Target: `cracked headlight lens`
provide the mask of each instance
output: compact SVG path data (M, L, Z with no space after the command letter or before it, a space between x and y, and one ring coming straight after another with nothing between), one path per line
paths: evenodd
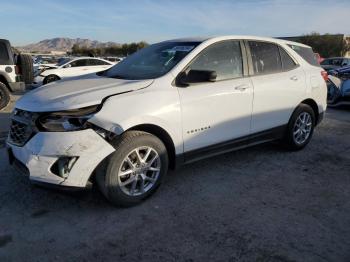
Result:
M99 105L94 105L96 106L91 106L79 109L66 111L54 112L41 115L38 119L37 122L38 129L41 131L58 132L70 131L81 130L88 128L87 120L89 119L98 111Z

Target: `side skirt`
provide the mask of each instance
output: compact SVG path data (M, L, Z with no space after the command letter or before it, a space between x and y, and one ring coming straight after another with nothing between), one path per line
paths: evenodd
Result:
M252 134L244 137L238 138L217 144L208 146L203 148L193 150L176 156L176 167L193 162L206 158L225 153L237 150L256 145L276 140L283 138L284 135L287 129L287 124L282 126L276 127L268 130Z

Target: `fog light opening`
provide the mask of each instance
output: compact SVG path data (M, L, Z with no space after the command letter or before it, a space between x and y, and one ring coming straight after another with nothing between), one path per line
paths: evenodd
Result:
M78 158L79 157L61 157L52 165L51 170L52 173L65 179L68 177L71 170L76 162Z

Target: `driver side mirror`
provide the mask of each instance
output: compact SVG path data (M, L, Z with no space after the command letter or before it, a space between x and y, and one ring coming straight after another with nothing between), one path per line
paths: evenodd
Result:
M72 67L71 64L68 64L63 67L65 68L71 68Z
M176 85L184 87L194 83L214 82L215 82L217 77L217 73L215 71L205 70L190 70L188 73L184 72L182 72L177 76L176 81Z

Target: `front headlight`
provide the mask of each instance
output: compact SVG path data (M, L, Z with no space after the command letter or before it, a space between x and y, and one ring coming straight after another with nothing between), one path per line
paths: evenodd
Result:
M38 128L40 131L59 132L80 130L88 128L87 121L90 118L98 111L99 105L94 105L96 106L91 106L84 108L74 110L55 112L44 114L38 118L37 123Z

